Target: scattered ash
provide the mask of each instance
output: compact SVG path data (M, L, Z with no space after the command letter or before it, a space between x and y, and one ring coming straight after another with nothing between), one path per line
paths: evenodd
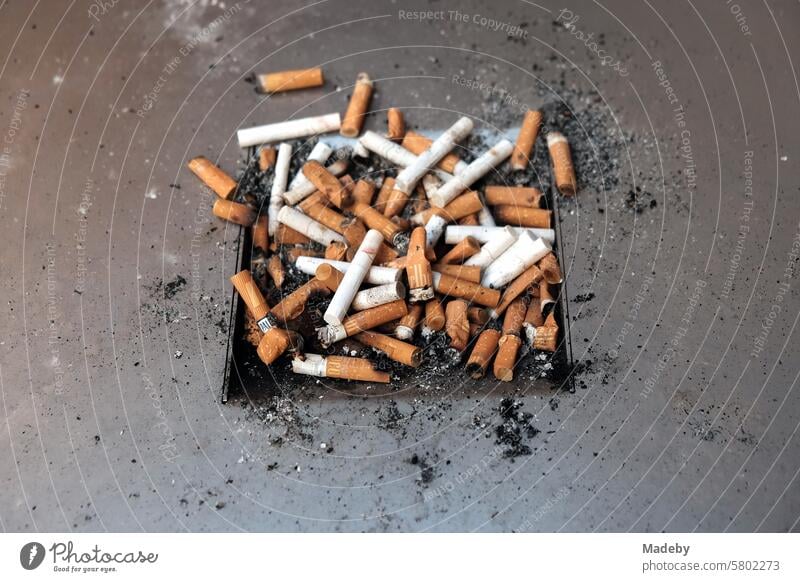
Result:
M511 398L505 398L501 401L498 411L503 422L495 428L496 444L505 446L503 456L507 458L513 458L532 454L532 448L524 442L536 436L540 431L531 424L532 414L520 410L522 403Z
M573 298L573 302L580 303L589 302L595 298L595 293L591 292L588 293L575 295Z
M164 295L165 299L171 299L187 284L187 280L179 274L174 280L164 285Z
M435 477L434 469L431 463L426 459L421 457L416 453L411 456L408 462L413 465L419 467L419 474L415 480L423 485L431 483Z
M308 444L314 442L314 423L299 408L297 403L291 398L279 395L266 398L254 394L254 399L243 399L240 404L245 411L246 419L251 421L255 419L262 423L270 433L269 440L274 446L282 446L285 441Z

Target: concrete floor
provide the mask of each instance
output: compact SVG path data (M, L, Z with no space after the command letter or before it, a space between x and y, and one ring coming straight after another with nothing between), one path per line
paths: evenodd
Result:
M797 272L800 202L800 97L796 68L800 4L786 0L734 5L724 2L575 2L573 29L553 24L563 4L551 2L318 2L304 9L297 3L182 1L98 3L44 1L31 5L17 1L0 2L0 216L6 232L0 250L0 291L7 313L0 321L0 448L0 526L6 531L162 531L185 530L455 531L797 531L800 518L800 415ZM184 167L188 157L205 153L232 169L240 156L234 133L239 126L343 109L346 95L330 88L348 85L361 69L381 79L374 107L402 106L420 127L441 127L441 108L481 116L484 94L453 82L453 75L485 81L534 106L534 83L558 81L601 95L597 103L631 136L617 188L607 192L582 191L577 202L562 208L570 297L594 292L593 300L570 305L577 360L592 360L575 395L515 389L542 432L530 442L535 454L510 461L499 456L491 431L504 387L427 390L413 386L388 398L312 389L298 394L270 421L243 399L219 403L236 233L208 215L210 199ZM250 72L293 68L324 63L327 88L263 101L242 78ZM602 47L626 74L605 65L579 33L605 39ZM638 185L649 204L638 214L624 204L627 192ZM481 17L524 27L525 38L510 39ZM443 18L420 22L405 13L423 9L444 10ZM165 299L163 286L181 275L188 282Z

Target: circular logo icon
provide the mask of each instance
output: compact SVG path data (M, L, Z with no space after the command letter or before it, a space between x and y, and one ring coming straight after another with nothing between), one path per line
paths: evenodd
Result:
M23 568L27 570L33 570L42 564L45 556L45 549L43 545L37 542L29 542L23 546L20 552L20 562Z

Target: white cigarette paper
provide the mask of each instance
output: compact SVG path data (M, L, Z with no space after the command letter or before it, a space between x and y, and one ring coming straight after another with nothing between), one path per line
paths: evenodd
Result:
M456 143L460 141L470 133L473 128L473 123L468 117L462 117L435 140L428 149L418 156L416 160L400 172L396 179L395 188L406 193L410 193L419 180L436 165L452 150Z
M497 226L493 216L491 212L487 207L483 195L480 196L483 205L481 209L478 214L478 221L481 226L492 227Z
M497 226L493 227L462 225L448 225L445 231L445 240L446 244L452 245L456 244L469 236L482 244L488 242L501 231L507 227ZM529 232L535 237L540 237L550 244L553 244L555 240L555 231L550 229L519 227L511 227L519 235L525 232Z
M283 196L286 190L291 159L292 151L292 146L283 142L279 147L275 166L273 183L272 185L268 209L268 232L270 236L274 236L278 225L278 215L283 205Z
M315 257L299 256L295 263L295 267L302 272L310 275L314 275L318 266L323 263L329 264L345 274L352 264L347 262ZM374 285L382 285L392 283L399 281L402 275L403 271L400 269L388 267L372 266L368 271L364 282Z
M341 118L339 113L334 113L321 116L304 118L238 130L237 135L239 145L243 148L262 144L295 139L339 130L341 125Z
M483 245L478 253L468 259L464 264L466 266L478 266L482 268L486 267L502 255L517 239L518 235L513 228L507 226L501 228L489 241Z
M330 302L328 307L323 316L324 321L333 326L340 326L370 268L383 240L382 234L378 230L371 229L366 234L351 262Z
M484 270L481 282L481 286L497 289L505 286L551 251L550 245L540 238L534 238L527 232L520 235L516 242L507 249L499 258L494 261Z
M305 182L298 185L283 195L284 201L288 204L293 205L297 204L315 192L316 188L313 183L307 180ZM343 175L347 169L347 162L344 160L337 160L331 164L326 168L332 175L339 177Z
M431 204L438 207L443 207L481 178L511 155L514 146L509 140L503 139L476 159L465 169L457 174L429 197Z
M333 242L338 242L345 243L344 237L338 233L330 229L294 208L289 206L284 206L280 211L278 215L278 221L283 224L305 235L309 238L325 246L329 245Z
M424 227L426 232L426 244L429 248L433 248L442 236L447 223L445 219L438 215L434 214L429 219L427 223Z
M395 282L362 290L357 293L354 298L351 307L354 311L360 311L375 307L401 299L405 299L406 289L402 282Z
M305 359L295 358L292 361L292 369L294 373L314 376L319 377L326 377L327 361L322 355L306 353L304 356Z
M328 145L322 142L318 142L310 152L306 161L316 161L321 164L324 165L333 152L333 149ZM302 185L310 183L303 173L301 168L293 178L289 185L288 190L291 191Z
M372 131L366 131L357 142L366 149L372 152L401 168L406 168L417 161L418 156L400 145ZM449 180L453 175L441 170L435 169L432 171L443 180Z

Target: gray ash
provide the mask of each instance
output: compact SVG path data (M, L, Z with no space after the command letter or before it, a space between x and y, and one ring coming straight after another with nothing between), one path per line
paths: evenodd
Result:
M536 436L540 431L531 424L533 414L521 411L522 403L511 398L505 398L501 401L498 411L503 422L495 428L496 444L505 446L503 456L507 458L515 458L519 456L532 455L532 449L525 441Z

